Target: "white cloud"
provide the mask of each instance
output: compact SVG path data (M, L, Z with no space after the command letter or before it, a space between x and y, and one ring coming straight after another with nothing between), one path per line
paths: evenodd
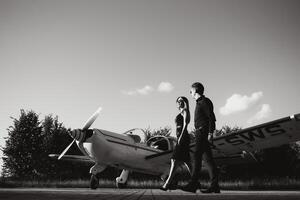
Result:
M153 88L151 86L147 85L142 88L140 89L137 89L137 91L139 94L146 95L153 91Z
M261 92L256 92L254 93L249 97L245 95L243 96L239 94L234 94L230 97L227 99L226 104L222 107L220 109L220 113L223 115L230 115L230 114L239 112L244 111L248 109L253 105L259 101L262 97L263 96L263 92L259 91Z
M164 92L168 93L172 91L174 88L174 87L171 83L167 82L161 82L158 87L158 91L160 92Z
M153 91L154 90L153 87L152 87L148 85L144 86L143 88L127 91L122 91L123 94L132 96L133 95L139 94L142 95L147 95Z
M272 111L270 105L268 104L263 104L261 107L260 111L259 111L252 117L246 122L250 124L251 124L258 121L262 120L269 117L270 116Z
M125 90L121 91L123 94L131 96L136 95L147 95L154 91L154 88L152 86L148 85L147 85L142 88L140 88L132 90ZM159 92L163 92L167 93L171 92L174 88L174 86L169 82L161 82L158 86L157 91Z

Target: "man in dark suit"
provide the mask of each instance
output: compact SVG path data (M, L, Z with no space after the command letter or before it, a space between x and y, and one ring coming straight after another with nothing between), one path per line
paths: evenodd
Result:
M182 188L184 191L193 192L195 193L200 186L198 180L200 176L202 162L202 158L206 163L208 170L210 178L211 183L209 188L205 190L201 190L201 192L206 193L220 193L220 188L218 182L218 171L212 156L212 152L210 144L213 138L213 133L215 130L215 124L216 118L213 109L213 104L210 99L204 96L204 88L202 84L198 82L192 84L190 92L192 96L196 101L196 104L194 116L195 135L196 143L194 157L194 166L192 172L192 176L191 180L187 185Z

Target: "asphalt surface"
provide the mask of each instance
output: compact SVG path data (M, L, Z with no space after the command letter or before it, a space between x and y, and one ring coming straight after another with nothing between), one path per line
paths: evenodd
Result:
M219 194L202 194L199 190L196 194L180 191L182 190L169 191L165 192L158 189L111 189L103 188L95 190L86 189L78 188L68 188L64 189L60 188L59 189L53 188L20 188L12 189L0 188L0 200L48 200L52 199L59 200L80 200L78 199L89 200L93 199L102 200L168 200L172 199L177 200L192 200L196 199L215 200L257 200L300 200L300 191L223 191Z

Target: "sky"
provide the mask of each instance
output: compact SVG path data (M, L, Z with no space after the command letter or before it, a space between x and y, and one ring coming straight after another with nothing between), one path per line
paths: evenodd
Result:
M60 121L68 128L81 128L98 107L102 107L101 114L91 127L122 133L132 128L147 128L156 129L167 126L172 128L174 136L174 119L178 112L175 101L178 96L189 97L192 116L195 104L189 93L191 84L197 81L203 83L205 90L205 95L213 101L217 122L217 129L225 125L247 127L295 114L300 112L300 86L299 82L300 68L300 2L296 0L204 0L112 0L108 1L60 0L0 0L0 146L5 146L5 138L8 132L7 128L14 123L10 117L19 118L21 109L32 110L39 114L41 121L47 114L58 116ZM193 128L193 117L188 130Z

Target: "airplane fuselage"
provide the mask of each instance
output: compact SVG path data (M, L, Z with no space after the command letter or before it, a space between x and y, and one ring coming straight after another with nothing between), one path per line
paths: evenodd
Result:
M162 152L162 150L157 149L150 147L145 144L141 143L137 143L130 137L126 135L119 134L104 130L98 129L93 129L93 135L87 139L82 143L81 147L78 141L77 143L79 148L84 154L88 156L92 159L97 163L101 165L110 166L116 167L122 169L128 169L144 173L149 174L157 175L162 174L169 168L169 159L164 163L157 164L145 159L145 157L153 154Z

